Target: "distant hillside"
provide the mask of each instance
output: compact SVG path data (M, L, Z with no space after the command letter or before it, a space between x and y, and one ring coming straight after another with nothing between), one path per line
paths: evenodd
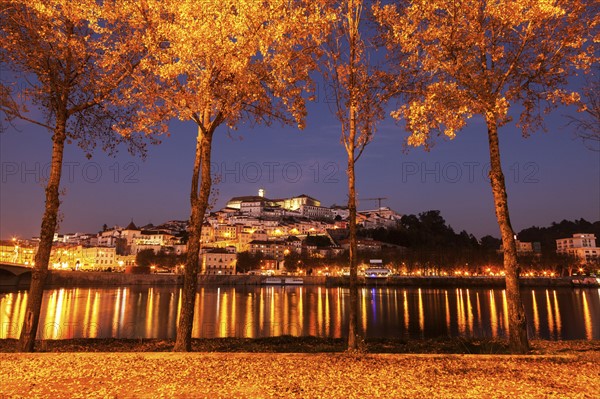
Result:
M439 210L432 210L416 215L404 215L396 229L359 229L359 235L377 240L410 248L439 248L470 249L497 250L501 245L501 241L495 237L487 236L478 241L472 235L465 231L457 233L446 223ZM541 227L535 226L524 229L516 235L521 242L540 242L544 253L556 252L556 239L569 237L577 233L591 233L597 236L597 245L600 245L600 221L590 222L584 219L573 221L564 220L560 222L554 222L548 227Z
M439 210L431 210L415 215L403 215L397 228L391 229L380 228L376 229L359 229L359 236L371 238L383 242L410 248L424 248L428 249L435 248L472 249L479 247L479 242L474 236L464 231L457 233L446 222Z

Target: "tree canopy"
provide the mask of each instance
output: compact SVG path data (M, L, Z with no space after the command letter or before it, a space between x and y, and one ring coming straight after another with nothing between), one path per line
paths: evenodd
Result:
M129 27L120 14L121 1L101 3L85 0L76 2L60 0L20 2L11 0L2 0L0 4L0 61L4 70L0 84L0 109L9 121L21 119L54 131L57 123L64 119L67 139L76 143L90 154L98 143L102 143L103 149L113 153L119 143L125 142L132 153L143 153L144 146L143 136L130 129L126 135L117 134L123 129L132 127L132 114L141 104L123 100L122 95L131 82L132 72L138 65L143 54L139 33ZM147 125L145 131L155 134L154 125Z
M443 0L418 0L407 4L379 6L374 9L383 30L383 36L391 58L390 68L402 76L412 71L415 77L411 88L404 91L407 101L391 114L395 119L403 118L410 133L409 145L424 145L431 139L430 132L441 132L452 139L465 125L467 120L477 114L491 117L501 126L511 121L510 106L520 104L519 126L526 135L543 125L543 114L559 103L572 104L579 100L579 94L568 88L568 79L576 74L578 70L587 70L597 59L591 30L598 24L592 22L600 9L597 2L585 0L531 1L502 1L462 0L458 2Z

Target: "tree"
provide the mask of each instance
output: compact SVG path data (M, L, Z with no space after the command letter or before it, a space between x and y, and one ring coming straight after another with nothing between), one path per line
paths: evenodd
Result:
M105 150L114 151L118 142L129 141L131 151L139 152L144 148L138 135L120 136L114 132L129 125L130 109L118 96L118 89L125 86L128 78L140 59L135 33L120 22L118 1L101 4L92 0L74 2L65 0L29 1L0 0L0 64L10 76L10 80L0 82L0 110L9 122L19 119L47 129L52 135L51 167L45 189L45 207L41 225L39 249L36 256L25 316L18 346L21 351L33 351L38 326L43 293L54 233L57 225L61 174L65 142L74 141L90 154L97 141L101 141Z
M433 132L442 132L452 139L473 115L482 115L486 122L491 166L490 177L496 214L503 242L509 322L509 346L514 353L525 353L529 349L525 316L519 291L517 256L513 230L511 225L504 177L501 164L498 130L511 120L509 111L516 103L521 106L518 126L525 135L542 126L542 114L560 103L568 104L577 102L578 95L566 89L568 79L579 68L586 69L594 60L593 49L590 44L590 26L598 14L598 4L588 0L526 1L501 0L493 2L478 0L449 1L445 0L419 0L408 3L377 7L375 12L383 30L383 38L391 55L394 72L403 77L408 70L415 77L411 89L404 92L406 102L391 114L396 118L403 118L410 133L408 144L416 146L429 144Z
M260 252L253 254L247 251L237 253L237 258L236 269L237 273L246 273L252 270L260 269L260 263L263 257L262 252Z
M308 234L304 241L305 246L306 245L313 246L320 248L330 247L332 243L331 242L330 238L328 236L318 235L312 235Z
M497 251L501 246L502 244L502 240L497 238L490 235L487 235L482 237L480 241L481 243L482 248L488 251L493 252Z
M348 198L350 242L349 254L350 270L350 306L348 340L348 350L356 349L358 344L357 337L358 298L357 277L357 231L356 218L357 206L355 164L372 138L377 121L383 117L380 99L377 98L378 88L376 76L369 62L369 44L361 36L360 28L363 21L363 0L341 0L337 4L338 13L341 17L332 31L332 35L326 46L325 78L331 90L336 108L335 113L341 124L341 140L347 155Z
M587 78L585 86L582 91L583 97L583 106L581 109L582 115L577 117L569 117L569 124L574 127L577 137L581 138L588 149L595 151L600 151L600 68L595 68L594 74Z
M138 266L145 267L149 267L156 259L156 257L153 249L146 249L139 251L136 255L135 259L135 264Z
M140 116L140 129L146 121L158 121L173 117L183 121L191 121L197 126L196 145L190 195L191 213L181 312L174 351L190 351L199 264L200 236L212 184L210 167L213 135L218 127L225 125L232 129L243 122L269 124L273 121L303 126L305 111L303 94L312 90L309 74L316 66L311 49L317 45L331 18L323 13L322 1L296 0L268 0L259 2L236 0L174 1L148 0L140 5L132 4L132 15L145 31L144 42L148 50L148 56L143 63L140 84L149 104L157 105L153 110Z
M172 271L185 260L185 256L172 253L169 252L163 248L156 254L153 249L143 249L136 254L135 262L137 266L145 267L156 266Z
M302 267L303 265L303 256L295 251L290 251L289 253L285 254L284 259L284 268L289 272L293 272Z

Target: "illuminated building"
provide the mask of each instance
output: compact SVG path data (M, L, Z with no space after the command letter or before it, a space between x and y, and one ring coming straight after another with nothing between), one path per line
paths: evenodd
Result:
M557 239L556 242L557 248L556 252L560 254L568 254L578 258L584 263L588 263L600 260L600 248L596 246L596 238L594 234L588 234L578 233L568 238Z
M228 247L226 248L214 248L208 249L202 254L201 263L201 273L208 275L231 275L236 273L236 267L237 255L234 247Z

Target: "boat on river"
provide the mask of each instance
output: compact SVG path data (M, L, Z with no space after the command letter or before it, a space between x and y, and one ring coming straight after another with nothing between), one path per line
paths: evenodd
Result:
M284 279L284 284L289 285L303 285L304 280L302 278L298 277L289 277Z
M370 279L387 279L392 274L390 269L386 268L369 268L365 270L364 274L365 278Z
M582 277L572 279L572 284L576 287L600 287L600 278L592 276L580 276Z

